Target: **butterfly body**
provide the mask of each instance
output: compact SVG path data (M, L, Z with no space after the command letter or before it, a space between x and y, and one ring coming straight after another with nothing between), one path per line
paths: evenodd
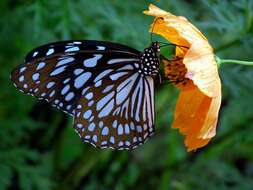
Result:
M141 54L140 59L141 67L138 72L143 74L146 76L151 76L156 77L159 72L159 58L158 53L159 55L160 49L158 43L154 42L151 46L145 49Z
M80 40L76 41L65 41L48 44L34 49L25 57L25 63L17 67L11 74L11 78L15 86L23 92L47 101L52 105L69 114L74 117L74 128L83 140L92 144L97 147L105 148L126 149L132 149L145 142L154 132L154 78L158 75L159 61L158 55L159 51L159 45L155 42L149 47L142 52L124 45L108 42L88 40Z

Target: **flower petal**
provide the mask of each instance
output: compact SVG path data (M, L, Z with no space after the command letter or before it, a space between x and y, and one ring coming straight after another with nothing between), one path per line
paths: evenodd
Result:
M156 24L153 26L151 26L151 31L153 28L153 32L161 35L173 43L175 43L179 45L186 45L186 43L180 44L182 43L176 43L175 39L181 38L185 40L189 45L197 41L202 40L207 41L206 37L193 25L184 17L180 16L176 16L168 12L164 11L152 4L149 5L149 9L148 11L144 11L145 14L153 16L159 18L159 21L156 21L152 24ZM177 31L177 35L175 36L170 33L171 30Z
M220 94L221 88L221 83L219 78L217 64L215 60L214 55L212 52L212 50L207 44L200 41L201 42L196 42L192 44L190 49L187 52L184 57L183 63L184 63L187 70L188 75L191 75L190 79L192 79L195 85L197 85L200 90L205 94L210 97L215 97L222 94Z
M171 13L169 13L165 11L164 11L158 7L152 4L149 5L149 10L147 10L143 11L144 14L158 17L162 16L166 16L167 15Z
M220 107L221 103L221 91L217 92L220 93L214 98L212 98L212 101L207 114L206 117L204 125L202 126L198 137L201 138L206 139L214 137L216 134L216 128L218 117Z
M190 151L199 148L205 145L209 142L211 137L215 136L216 122L217 124L218 113L220 105L220 101L219 96L215 99L209 97L204 94L197 88L194 89L181 91L177 102L176 109L172 126L172 128L178 128L181 133L186 136L185 140L185 144L189 152Z

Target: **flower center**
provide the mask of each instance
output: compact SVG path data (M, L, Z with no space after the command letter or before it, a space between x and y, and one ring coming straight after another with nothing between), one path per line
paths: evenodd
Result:
M173 84L179 87L185 87L193 83L192 82L189 78L186 78L187 70L184 64L183 63L183 59L179 57L175 57L172 61L163 59L165 73L165 77L169 79Z

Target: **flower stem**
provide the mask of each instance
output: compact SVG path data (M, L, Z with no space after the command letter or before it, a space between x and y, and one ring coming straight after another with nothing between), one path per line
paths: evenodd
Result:
M221 64L237 64L244 65L253 66L253 62L251 61L246 61L236 60L224 59L219 60L221 61Z
M226 59L220 59L220 58L216 56L216 60L219 66L223 65L224 64L236 64L249 66L253 66L253 61L244 61L240 60Z

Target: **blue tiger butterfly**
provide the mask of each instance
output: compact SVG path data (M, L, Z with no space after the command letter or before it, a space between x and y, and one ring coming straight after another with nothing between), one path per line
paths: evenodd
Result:
M133 149L142 144L151 136L154 134L154 123L155 119L154 102L154 80L159 74L159 54L160 48L158 42L154 42L142 52L127 46L116 43L102 41L86 40L78 40L74 41L64 41L52 43L36 48L27 54L24 63L20 65L11 72L11 79L16 87L21 91L46 101L74 117L74 128L84 142L88 142L97 147L103 148L124 149Z

